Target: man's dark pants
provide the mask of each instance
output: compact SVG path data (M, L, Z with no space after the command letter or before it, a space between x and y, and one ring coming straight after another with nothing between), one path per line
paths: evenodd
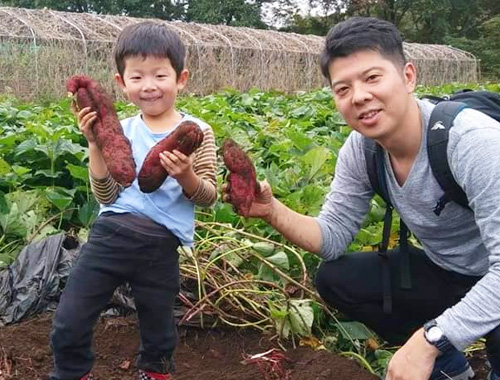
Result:
M141 342L138 363L139 368L149 372L163 373L168 372L172 354L177 342L177 336L173 313L174 302L179 289L178 239L167 230L151 221L129 214L121 215L113 214L99 217L92 229L88 241L84 246L71 272L54 318L51 339L54 355L54 369L51 375L51 379L64 380L79 379L91 370L95 358L91 349L93 328L101 312L109 301L118 286L127 281L131 287L139 319Z
M388 260L392 298L392 312L386 313L383 309L383 271L384 259L375 252L358 252L347 254L336 260L322 263L318 271L316 281L317 290L326 303L352 319L362 322L391 344L402 344L427 321L436 318L446 309L459 302L469 290L481 277L463 275L443 269L433 263L421 250L410 247L410 257L411 289L402 289L401 284L401 255L398 250L388 252ZM495 373L500 373L500 326L486 336L486 344L489 360Z

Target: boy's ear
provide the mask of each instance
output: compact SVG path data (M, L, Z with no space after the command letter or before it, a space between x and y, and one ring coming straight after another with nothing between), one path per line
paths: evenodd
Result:
M407 88L409 93L414 91L416 87L417 75L417 73L416 68L414 64L410 62L407 62L404 67L404 75L406 83Z
M179 75L177 79L177 84L178 90L182 90L186 85L189 77L189 72L187 69L183 69L181 73Z
M122 90L122 91L126 93L126 86L121 75L118 73L116 73L114 77L117 84Z

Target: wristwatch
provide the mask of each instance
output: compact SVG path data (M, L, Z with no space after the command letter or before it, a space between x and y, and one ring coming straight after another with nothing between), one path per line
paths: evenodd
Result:
M437 324L435 320L431 320L427 322L423 325L424 332L424 336L428 343L436 347L440 352L444 353L454 348L454 347Z

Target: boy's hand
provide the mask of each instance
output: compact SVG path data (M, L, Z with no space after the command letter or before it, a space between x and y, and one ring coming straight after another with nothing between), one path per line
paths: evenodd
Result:
M79 111L76 115L77 116L78 124L80 130L87 140L89 144L95 143L95 136L93 132L92 127L94 123L97 118L97 112L92 111L90 107L85 107Z
M251 204L247 217L256 217L261 218L268 221L270 219L273 209L273 200L274 200L271 187L268 182L264 180L265 181L258 182L260 189L255 196L255 200ZM225 202L231 203L230 188L230 183L226 183L222 185L222 200Z
M181 182L186 179L195 175L193 169L194 154L187 156L177 150L172 151L174 152L164 151L160 153L160 161L162 166L167 172L170 176L176 179Z

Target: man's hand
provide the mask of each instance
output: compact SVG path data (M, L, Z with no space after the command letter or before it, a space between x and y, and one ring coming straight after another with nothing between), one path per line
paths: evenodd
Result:
M264 219L270 225L284 236L287 240L303 249L313 253L319 253L322 247L322 233L319 224L315 218L298 213L289 208L274 197L270 186L267 181L257 182L259 188L252 203L251 203L246 217L256 217ZM230 183L227 183L222 186L222 200L231 203L230 190Z
M260 190L255 196L255 199L250 208L248 215L248 217L253 217L262 218L267 221L269 221L273 211L273 202L274 200L271 188L268 182L264 180L258 183ZM227 183L222 186L222 200L225 202L231 203L230 190L230 185L231 184Z
M421 328L413 334L411 338L396 352L389 363L388 370L385 380L428 380L432 372L436 358L439 354L439 350L435 347L427 342L424 337L423 329Z

